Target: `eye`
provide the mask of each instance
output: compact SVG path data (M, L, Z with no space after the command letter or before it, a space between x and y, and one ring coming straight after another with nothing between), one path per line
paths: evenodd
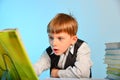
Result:
M58 37L58 38L60 41L64 39L63 37Z
M51 36L49 36L49 39L51 40L55 39Z

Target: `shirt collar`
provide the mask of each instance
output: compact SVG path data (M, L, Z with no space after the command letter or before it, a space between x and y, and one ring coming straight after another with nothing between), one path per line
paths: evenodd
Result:
M71 54L74 54L74 45L70 46L69 50Z

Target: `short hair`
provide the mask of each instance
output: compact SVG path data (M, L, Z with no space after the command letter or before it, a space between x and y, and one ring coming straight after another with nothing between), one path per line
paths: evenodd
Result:
M63 32L67 33L72 36L77 34L78 26L78 24L75 18L72 17L72 15L69 15L64 13L60 13L56 15L49 23L47 27L47 33L58 33Z

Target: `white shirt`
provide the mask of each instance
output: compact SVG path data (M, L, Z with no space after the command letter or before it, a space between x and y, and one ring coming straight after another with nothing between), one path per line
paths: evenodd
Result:
M70 66L67 68L63 70L59 70L58 72L58 76L62 78L89 78L90 73L90 69L92 65L92 62L90 56L90 49L88 45L84 42L85 43L81 43L83 44L78 48L77 55L76 59L75 66L72 67ZM38 62L34 64L34 67L35 71L38 76L44 71L50 68L50 58L46 51L42 54L42 55ZM64 68L65 62L66 62L66 58L68 54L69 50L73 55L74 47L73 45L72 47L70 47L66 53L67 54L64 54L60 55L60 58L58 63L58 67L63 68Z

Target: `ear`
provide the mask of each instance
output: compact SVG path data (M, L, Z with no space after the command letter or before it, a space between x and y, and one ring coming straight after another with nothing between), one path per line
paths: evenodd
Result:
M74 36L72 36L72 44L75 44L78 38L76 35Z

